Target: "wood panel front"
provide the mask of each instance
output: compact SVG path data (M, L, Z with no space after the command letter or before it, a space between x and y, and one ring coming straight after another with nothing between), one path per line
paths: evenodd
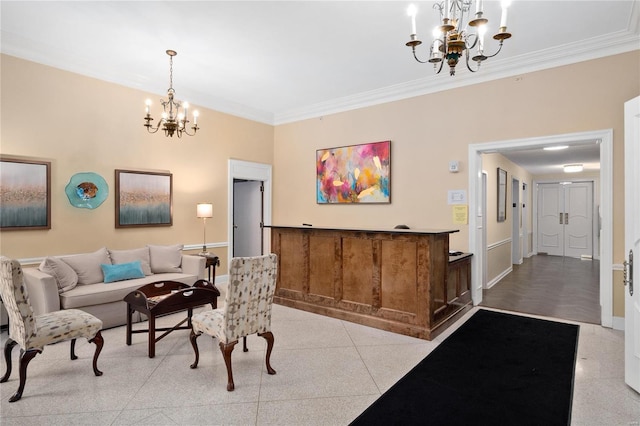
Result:
M339 244L339 240L333 236L315 235L310 233L309 238L309 251L310 255L309 260L309 294L323 296L333 299L337 296L334 287L335 279L334 271L335 265L335 255L336 245Z
M286 232L277 234L279 241L279 279L281 288L291 290L302 294L306 292L305 288L308 281L308 268L307 264L308 254L308 239L306 235L302 233L296 233Z
M464 281L470 281L467 270L448 271L448 233L412 233L281 227L272 227L272 251L278 255L279 269L275 302L296 308L420 338L431 339L435 331L469 300L469 290Z
M417 241L409 241L388 240L382 241L381 306L382 308L411 313L416 314L418 309L417 300L417 294L418 270L417 266L418 260L418 246Z
M369 306L373 305L373 293L372 289L374 285L374 270L373 240L347 237L342 237L342 300Z

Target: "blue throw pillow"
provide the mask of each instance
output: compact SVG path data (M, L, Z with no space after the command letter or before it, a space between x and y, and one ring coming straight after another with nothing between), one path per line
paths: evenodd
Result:
M144 273L142 270L141 261L133 261L133 262L109 265L111 264L101 264L104 277L104 282L108 283L130 279L141 278L145 277Z

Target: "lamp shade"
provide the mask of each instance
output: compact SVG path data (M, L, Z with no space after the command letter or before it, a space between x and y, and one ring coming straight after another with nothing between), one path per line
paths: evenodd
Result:
M200 218L212 218L213 208L212 204L208 203L200 203L198 204L197 205L197 217Z

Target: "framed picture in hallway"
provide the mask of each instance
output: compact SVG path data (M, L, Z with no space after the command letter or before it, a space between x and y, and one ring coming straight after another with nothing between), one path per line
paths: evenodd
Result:
M497 222L502 222L506 221L507 190L507 171L500 168L497 169L498 175L497 184Z
M51 162L35 161L24 159L18 159L2 156L0 160L0 227L1 231L14 230L41 230L51 229Z
M390 141L378 142L316 150L316 200L318 204L390 203L390 168L391 164L390 149Z
M172 173L149 172L125 170L115 170L115 184L116 192L115 207L115 228L137 227L172 226Z

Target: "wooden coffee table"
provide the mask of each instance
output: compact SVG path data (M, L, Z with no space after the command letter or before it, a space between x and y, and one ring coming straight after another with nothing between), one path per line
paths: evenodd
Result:
M128 294L124 299L127 304L126 344L131 346L131 336L135 333L148 333L148 358L155 358L155 343L163 338L174 330L191 329L191 319L194 308L209 303L214 310L217 306L217 298L220 294L219 290L212 284L205 280L199 280L192 286L173 281L160 281L148 284ZM156 317L181 311L187 310L187 317L172 327L162 328L155 328ZM132 325L132 315L135 310L147 316L148 320L148 328L133 330ZM165 331L160 337L155 337L156 331ZM186 321L187 325L183 326Z

